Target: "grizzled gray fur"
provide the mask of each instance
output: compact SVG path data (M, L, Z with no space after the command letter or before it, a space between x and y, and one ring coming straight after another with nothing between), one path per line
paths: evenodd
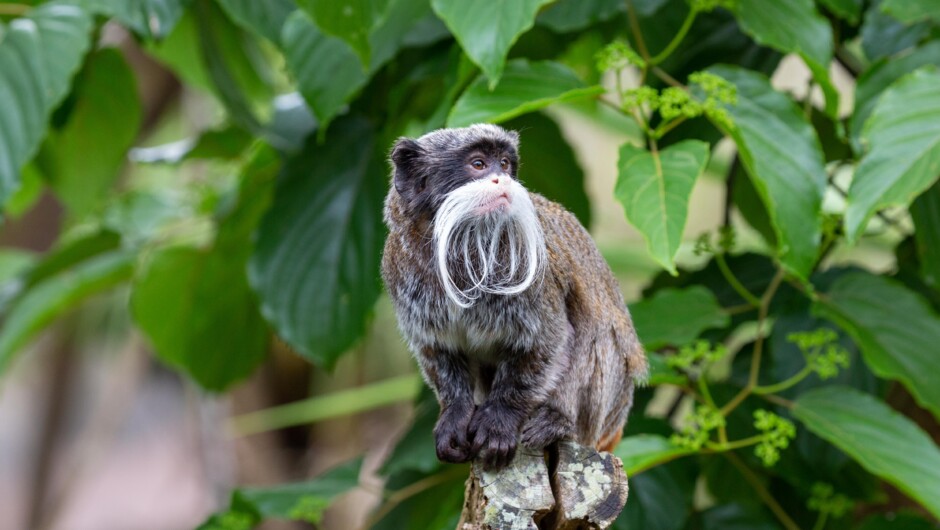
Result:
M467 128L438 130L416 139L401 138L392 149L393 182L386 201L385 220L390 230L382 262L382 277L396 309L399 325L442 409L435 431L438 458L452 463L477 459L489 467L502 467L511 460L518 443L538 450L562 439L608 451L618 443L632 402L634 379L646 376L646 361L615 278L587 232L565 208L523 188L518 180L518 134L492 125L475 125ZM455 229L449 233L440 226L444 222ZM450 290L446 289L444 277L450 278Z

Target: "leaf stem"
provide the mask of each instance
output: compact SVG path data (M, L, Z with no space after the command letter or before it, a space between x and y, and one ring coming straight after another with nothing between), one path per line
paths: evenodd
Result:
M383 518L397 506L411 497L438 485L453 479L461 475L466 472L466 466L451 466L450 468L436 474L428 476L390 494L387 499L366 521L360 530L367 530L371 528Z
M650 55L645 43L639 23L639 21L632 0L625 0L629 19L630 29L636 41L638 50L648 66L650 62Z
M754 489L784 527L788 530L800 530L798 525L788 516L786 512L767 490L754 473L734 454L730 452L722 453L737 469L745 479Z
M653 66L660 64L670 56L684 39L697 16L698 10L691 8L678 32L669 43L659 54L649 59L649 64Z
M765 394L773 394L787 389L799 383L814 371L808 363L803 369L791 377L778 383L762 386L756 386L752 389L752 393L760 395Z
M812 530L823 530L826 525L828 517L828 512L824 511L820 513L820 514Z
M657 139L663 137L667 133L672 130L679 125L685 122L687 118L683 116L677 119L672 120L668 122L661 123L652 133Z
M715 253L715 259L721 272L732 288L754 308L760 307L760 299L746 288L736 277L728 266L723 254Z
M767 288L759 304L758 319L758 333L755 342L748 381L745 387L720 410L722 415L727 416L750 394L757 385L761 362L764 339L763 328L767 317L770 303L785 276L785 270L781 267L777 271Z
M766 435L761 434L742 439L729 442L726 441L719 444L709 443L708 448L715 452L722 452L734 450L755 445L763 441Z

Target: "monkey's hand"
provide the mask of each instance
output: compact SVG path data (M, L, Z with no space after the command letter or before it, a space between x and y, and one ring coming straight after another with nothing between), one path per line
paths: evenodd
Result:
M510 463L515 453L520 422L517 415L512 411L493 402L489 402L480 407L474 414L469 427L469 433L471 440L471 450L486 468L502 468Z
M468 429L475 407L471 404L453 404L443 409L434 430L438 460L453 463L461 463L469 461L473 455L468 437Z
M544 404L539 406L523 425L521 436L521 444L534 450L540 450L555 442L572 436L573 432L572 422L560 411L552 406Z

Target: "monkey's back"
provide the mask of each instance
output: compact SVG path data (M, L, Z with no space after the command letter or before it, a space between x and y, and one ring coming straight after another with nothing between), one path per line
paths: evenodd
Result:
M647 368L646 360L616 279L588 233L573 215L562 206L532 192L532 199L537 209L545 237L549 263L548 278L563 279L558 285L564 294L566 314L573 334L567 350L569 370L551 398L556 405L576 419L575 436L580 443L610 450L619 440L632 400L634 380L645 376Z

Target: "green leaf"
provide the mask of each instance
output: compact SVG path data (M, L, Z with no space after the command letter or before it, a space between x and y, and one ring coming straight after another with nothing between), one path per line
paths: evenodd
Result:
M940 22L940 0L884 0L881 5L881 9L892 16L905 23L912 23L930 19L934 21Z
M862 152L863 148L861 141L863 129L885 90L903 76L925 65L935 65L940 66L940 41L933 41L909 53L899 57L879 61L858 78L855 94L855 110L850 122L850 130L856 152Z
M862 5L862 0L820 0L819 3L823 5L840 18L844 19L853 24L857 23L861 15Z
M28 17L14 20L5 29L0 23L0 101L7 102L0 106L0 204L4 204L20 185L20 169L36 152L44 135L51 112L67 94L72 76L78 69L90 45L92 19L87 13L73 6L51 4L34 8Z
M796 53L802 58L812 73L815 80L825 95L826 111L829 116L835 118L838 112L838 93L828 74L828 68L833 56L833 36L829 22L817 12L812 0L791 0L784 2L767 2L763 0L740 0L737 4L736 15L744 32L751 36L759 43L786 53Z
M805 278L815 263L821 238L821 204L827 181L821 146L814 130L807 122L799 108L786 96L773 90L767 78L758 74L734 67L720 66L708 70L737 85L738 105L727 107L735 124L730 133L738 147L740 158L770 215L778 241L778 253L783 265L794 274Z
M696 180L704 171L709 158L709 145L703 142L694 140L686 140L654 153L628 143L621 146L618 164L618 177L614 195L624 208L627 218L643 235L646 240L650 254L665 268L675 275L675 256L679 248L687 219L689 199Z
M489 81L488 85L490 89L494 88L502 77L507 55L511 47L521 34L532 28L538 9L554 0L432 0L432 7L452 32L465 52L482 70Z
M900 381L905 385L919 403L940 418L940 385L936 385L935 370L937 364L936 345L940 343L940 318L922 297L893 280L865 273L851 273L840 277L816 306L816 310L824 317L834 322L850 334L861 349L865 361L876 375Z
M910 213L915 226L915 239L921 270L921 275L926 283L936 289L940 290L940 183L935 183L928 191L920 195L911 205Z
M147 269L135 282L130 305L136 321L152 342L159 358L168 364L186 372L205 389L219 391L248 376L265 357L269 336L267 327L259 312L256 297L248 285L246 270L252 232L270 201L275 176L281 162L271 150L261 149L244 170L237 204L222 219L215 243L211 249L173 248L161 250L152 259Z
M306 149L288 161L281 175L273 205L259 228L256 248L250 264L251 283L261 297L263 314L276 328L280 336L309 359L328 367L363 333L367 317L380 291L378 272L383 241L382 204L387 185L385 163L377 154L370 125L360 118L350 117L337 122L329 131L322 145L311 141Z
M276 44L280 43L282 29L289 15L297 9L295 4L290 0L217 0L221 7L232 20L242 27L262 36Z
M686 527L686 522L692 512L692 500L696 474L690 458L654 467L634 476L629 476L629 499L619 518L613 524L613 530L630 530L634 529L655 530L680 530Z
M626 474L631 478L636 474L677 458L694 453L684 449L680 448L672 444L667 438L657 435L642 434L624 438L612 453L622 460Z
M862 133L861 142L871 147L859 164L848 193L845 220L846 236L851 241L857 240L871 216L887 206L906 205L928 188L940 177L940 92L936 89L940 81L940 73L936 70L919 70L894 83L879 100Z
M289 68L296 78L301 93L310 106L318 121L325 126L367 82L369 78L358 63L352 49L341 39L324 34L305 13L298 11L289 17L285 25L282 39L284 51Z
M125 160L125 155L136 139L142 120L142 109L137 94L137 84L134 75L120 51L109 47L91 55L82 74L76 82L75 103L69 115L68 122L59 130L51 133L40 163L52 189L75 217L80 217L93 209L114 183Z
M302 0L300 3L312 17L318 27L326 34L343 40L352 48L358 57L363 69L367 68L371 63L371 57L372 49L370 45L369 38L371 32L383 18L390 0L349 0L342 2L338 2L331 0Z
M598 86L585 87L584 83L568 68L558 63L548 61L531 63L523 59L518 59L509 62L499 84L491 91L482 75L474 81L457 101L447 120L448 127L460 127L482 122L498 123L526 113L538 110L554 103L595 96L603 93L604 89Z
M139 35L152 39L161 39L171 32L192 0L71 0L86 9L115 18Z
M200 526L198 530L229 530L230 526L226 526L226 522L240 521L242 525L237 528L251 528L264 520L273 518L296 520L314 524L320 524L324 512L337 497L357 487L363 459L358 458L329 470L320 476L308 481L261 488L241 488L233 491L228 511L214 515Z
M16 353L29 343L35 336L58 317L74 307L90 296L107 290L129 279L133 271L135 259L133 254L117 251L92 258L69 269L46 279L23 293L10 307L6 313L3 325L0 329L0 373L4 372Z
M509 129L519 131L522 137L520 144L520 168L519 177L528 189L539 193L552 200L562 204L577 217L586 228L591 226L591 205L584 186L584 173L573 150L564 137L560 128L551 118L540 113L530 113L503 124Z
M912 513L892 513L890 514L881 514L870 517L861 523L858 530L935 530L937 526L922 517Z
M621 0L559 0L540 12L536 20L537 24L548 28L559 33L564 33L583 29L594 24L608 20L621 13L625 10L625 3Z
M653 296L631 305L630 310L637 333L645 348L652 351L668 345L680 346L692 343L704 330L712 328L722 328L730 324L730 317L721 309L713 293L703 286L693 286L683 289L662 289Z
M646 354L649 366L649 378L644 382L650 386L656 386L666 384L681 385L687 382L687 378L679 373L669 366L664 355L650 351L649 350Z
M205 160L214 159L233 160L241 156L254 140L251 134L238 127L229 125L216 129L209 130L196 137L151 147L133 149L130 153L132 160L139 163L154 164L178 164L185 161L201 159Z
M909 419L896 412L877 399L847 387L828 386L805 393L798 398L792 410L794 416L816 434L843 450L870 472L882 478L919 502L936 517L940 517L940 450L927 434Z
M779 530L780 525L770 514L751 505L746 505L742 503L734 503L715 506L702 512L702 530ZM744 481L729 481L727 476L723 476L724 482L732 482L746 488L752 487ZM738 471L731 469L732 474Z
M397 443L383 465L380 472L384 477L411 470L426 473L431 473L441 468L443 464L437 459L433 431L439 415L439 408L435 394L422 384L424 390L419 397L415 406L415 415L410 428Z
M396 55L400 48L406 45L421 46L450 35L441 22L435 17L428 0L389 0L385 15L372 30L369 36L369 42L371 50L368 72L375 73L383 65ZM421 26L423 21L430 21L440 26L439 31L429 30ZM425 43L420 39L431 39ZM411 44L408 39L415 39Z
M886 14L881 10L880 1L876 0L871 2L865 13L864 20L860 30L862 41L862 48L866 56L870 61L874 61L891 56L916 45L930 33L930 24L926 22L911 25L903 24L896 19ZM871 73L873 68L868 68L862 75L862 79ZM858 107L858 101L856 97L856 110Z

